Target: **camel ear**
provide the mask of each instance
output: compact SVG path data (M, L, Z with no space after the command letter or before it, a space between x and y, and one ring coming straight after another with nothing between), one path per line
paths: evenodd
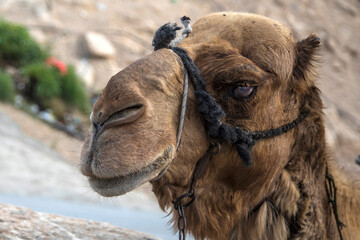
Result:
M305 79L308 72L309 72L316 62L316 57L318 54L320 43L320 38L315 35L316 34L311 34L305 39L298 42L297 41L296 48L296 57L295 64L293 72L295 79Z

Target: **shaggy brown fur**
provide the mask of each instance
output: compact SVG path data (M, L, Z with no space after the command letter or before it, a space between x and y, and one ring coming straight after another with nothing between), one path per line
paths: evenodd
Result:
M257 142L252 151L254 163L252 168L245 168L233 145L223 144L219 155L213 158L205 175L196 185L197 198L193 205L186 209L187 230L198 239L339 239L335 220L325 190L325 167L328 162L330 173L334 175L338 191L338 203L340 218L347 226L343 231L344 239L357 239L360 235L360 184L346 177L330 158L325 143L324 122L320 94L315 85L314 65L319 46L319 39L314 34L296 44L289 30L277 22L257 15L233 13L218 13L203 18L194 24L192 34L180 44L194 60L207 84L207 90L213 96L226 112L225 123L251 131L257 131L275 128L292 121L303 111L310 111L308 117L294 129L280 136ZM90 131L82 153L82 172L89 177L92 188L104 196L110 196L122 194L150 180L161 207L172 211L176 223L177 216L171 202L187 191L191 175L197 161L205 152L210 143L203 122L197 111L196 102L190 85L187 113L180 148L175 153L175 147L184 72L181 60L170 50L164 48L132 64L111 79L96 104L92 116L94 126ZM256 86L256 94L247 100L236 100L228 95L236 85ZM170 167L160 179L155 177L171 163Z

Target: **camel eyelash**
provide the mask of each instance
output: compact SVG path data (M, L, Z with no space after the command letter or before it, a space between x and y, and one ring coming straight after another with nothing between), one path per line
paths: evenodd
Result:
M238 82L233 83L233 85L235 85L237 87L256 87L258 85L256 81L252 80L241 80Z
M258 83L256 81L247 79L245 80L240 80L232 81L228 80L224 81L220 81L218 85L217 83L214 87L214 90L217 91L221 91L221 90L229 88L230 85L230 88L241 86L242 87L257 87L258 85Z

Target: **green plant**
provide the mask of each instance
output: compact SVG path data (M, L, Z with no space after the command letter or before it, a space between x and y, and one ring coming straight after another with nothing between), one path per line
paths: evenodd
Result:
M29 99L37 103L42 109L54 106L52 103L54 99L62 99L68 107L73 107L78 109L84 113L88 113L90 110L90 106L89 99L83 84L77 75L73 66L68 66L66 75L61 75L58 69L47 65L44 63L35 63L25 67L23 73L28 79L25 89L25 96Z
M29 65L24 68L24 74L28 79L25 89L25 96L34 101L42 108L49 107L50 101L54 98L61 96L61 87L60 76L57 70L52 67L48 66L44 63L35 63L30 65Z
M31 37L26 28L18 24L13 23L0 19L0 58L8 64L18 67L21 67L31 63L36 62L42 61L46 59L48 55L48 53L40 47L38 43Z
M3 101L8 102L12 102L14 99L15 93L14 84L12 79L11 76L10 76L1 70L0 71L0 100Z
M86 92L84 85L81 81L77 75L73 66L69 65L67 69L68 69L67 74L61 77L62 91L62 99L69 105L73 107L75 107L82 111L84 113L88 113L90 110L90 103L89 98Z

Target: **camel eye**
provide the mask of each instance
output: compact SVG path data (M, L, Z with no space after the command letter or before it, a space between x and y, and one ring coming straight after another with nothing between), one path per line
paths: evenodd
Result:
M238 100L246 99L251 97L255 91L255 87L249 86L236 86L233 90L233 98L237 99Z

